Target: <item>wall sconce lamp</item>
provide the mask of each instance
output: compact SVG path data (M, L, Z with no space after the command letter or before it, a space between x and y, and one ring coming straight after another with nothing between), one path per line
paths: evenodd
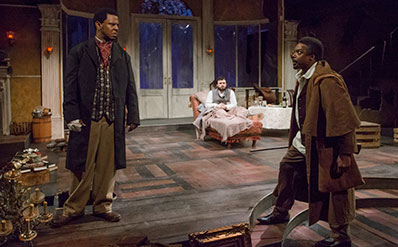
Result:
M6 33L8 42L10 46L13 46L15 42L15 33L12 31L7 31Z
M209 45L208 48L206 50L207 54L210 55L214 53L214 51Z
M53 47L52 46L48 46L45 51L47 55L51 55L53 51Z

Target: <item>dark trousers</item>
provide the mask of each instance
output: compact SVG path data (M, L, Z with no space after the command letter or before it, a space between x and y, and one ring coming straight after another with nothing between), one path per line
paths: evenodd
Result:
M278 184L276 190L278 194L273 214L276 215L287 215L289 210L291 209L294 203L296 197L303 198L303 200L306 200L308 194L308 190L306 174L306 165L305 156L301 153L294 147L290 146L287 152L280 162L279 174L278 179Z

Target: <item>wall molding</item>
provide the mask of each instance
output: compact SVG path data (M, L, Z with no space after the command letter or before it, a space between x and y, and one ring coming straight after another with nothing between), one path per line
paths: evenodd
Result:
M14 75L12 73L10 77L13 78L42 78L42 75Z
M90 18L92 19L94 17L94 13L85 12L81 11L73 10L69 9L64 5L62 0L60 2L61 10L65 12L68 15L77 16L81 17Z
M36 9L39 7L35 6L26 5L10 4L0 4L0 7L5 7L20 8L29 8Z

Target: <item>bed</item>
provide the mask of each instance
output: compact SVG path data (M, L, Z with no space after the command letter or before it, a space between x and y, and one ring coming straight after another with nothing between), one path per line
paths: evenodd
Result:
M206 136L213 138L227 144L227 147L230 148L232 143L241 143L245 141L252 141L252 147L255 147L256 141L261 139L262 127L261 118L264 116L256 115L247 117L253 121L253 125L249 128L238 133L238 134L228 137L224 142L223 139L224 139L215 129L210 127L206 128ZM205 101L208 91L202 91L195 94L190 95L190 105L193 111L193 120L196 120L200 114L199 109L198 111L198 106Z

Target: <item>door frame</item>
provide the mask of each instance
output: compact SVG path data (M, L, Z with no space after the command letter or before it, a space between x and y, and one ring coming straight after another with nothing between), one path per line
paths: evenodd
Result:
M172 100L176 99L176 95L182 96L186 98L186 106L188 109L189 95L198 91L202 77L201 73L202 69L202 52L201 25L199 17L173 16L169 16L146 14L131 14L131 25L130 46L132 50L128 51L132 56L132 65L135 78L137 93L140 105L144 102L143 97L150 96L157 97L161 94L167 98L162 100L167 103L163 105L163 115L154 118L166 118L185 117L183 116L179 116L173 113L173 105ZM139 30L139 25L140 21L163 23L164 27L163 32L163 52L163 89L159 90L155 89L140 89L140 75ZM172 86L171 43L171 25L174 23L184 22L185 21L193 22L194 26L193 33L193 89L173 89ZM140 111L142 116L141 119L149 119L154 117L145 117L148 115L141 106ZM188 117L192 116L190 111L190 113Z

